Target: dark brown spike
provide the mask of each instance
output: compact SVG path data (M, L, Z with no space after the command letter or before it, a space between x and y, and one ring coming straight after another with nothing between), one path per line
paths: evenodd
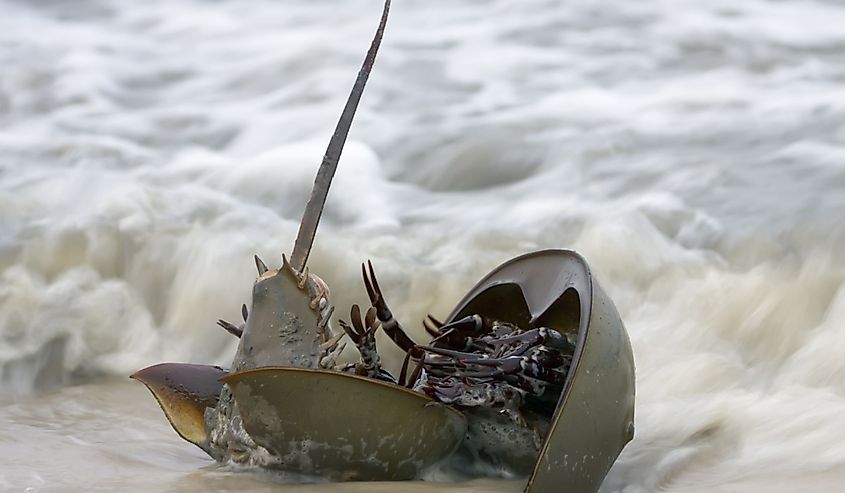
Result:
M293 273L299 275L298 271L295 270L284 253L282 253L281 256L282 261L282 265L279 270L284 270L288 272Z
M434 338L440 336L439 332L438 332L436 327L432 326L428 320L424 320L423 322L423 326L427 333Z
M349 337L356 345L359 341L359 337L357 333L343 320L339 320L338 322L341 328Z
M416 382L420 375L423 368L422 361L417 361L415 368L411 374L406 386L408 388L412 388L413 384ZM409 352L408 354L410 354L410 350Z
M483 320L478 314L474 314L449 323L450 324L442 325L437 329L441 333L453 329L478 332L483 326Z
M240 328L224 320L220 319L217 324L231 334L237 336L235 337L241 338L243 334L243 330Z
M432 347L420 346L424 350L453 359L449 362L423 360L427 366L452 366L465 368L470 366L493 367L507 371L518 371L521 358L516 357L504 358L489 358L481 357L473 353L464 353Z
M359 336L363 336L365 333L365 327L363 326L360 309L359 305L353 303L351 310L351 322L356 331Z
M378 301L380 297L376 294L370 281L367 273L365 265L362 263L361 267L362 277L371 303L375 306Z
M426 358L427 359L421 360L426 368L435 367L452 367L456 368L461 367L461 368L465 367L460 360L451 360L447 361L441 360L434 360Z
M265 263L263 262L257 254L255 254L254 257L255 264L259 275L260 276L267 272L269 270Z
M427 352L450 357L464 361L470 361L478 359L478 355L474 353L469 353L440 348L428 345L419 345L417 347Z
M291 256L291 262L296 271L302 271L306 264L313 242L330 186L358 105L368 78L374 64L377 52L379 48L388 16L390 5L390 0L385 0L381 19L376 32L335 130L331 138L314 182L313 188L302 218Z
M433 335L435 336L430 342L429 340L429 345L432 345L447 337L456 332L456 330L454 329L448 329L448 330L442 333L435 331Z
M399 322L395 319L386 302L384 299L377 281L371 261L368 260L369 272L369 276L365 264L362 264L362 275L366 289L372 305L376 310L377 317L380 321L384 331L393 342L405 352L414 351L413 356L419 356L418 350L415 348L416 344L407 334Z
M368 258L367 264L372 285L373 290L381 297L381 290L376 278L372 262Z
M367 311L365 318L365 327L367 330L367 332L371 334L375 332L379 326L379 322L376 319L376 311L374 307L370 307Z
M246 304L242 304L242 308L241 312L244 322L246 322L248 317L248 310Z
M430 314L427 314L425 319L431 321L434 325L435 328L439 328L443 326L445 324Z
M410 352L407 352L404 357L402 366L400 372L398 383L399 386L404 387L406 386L406 380L408 367L410 359Z

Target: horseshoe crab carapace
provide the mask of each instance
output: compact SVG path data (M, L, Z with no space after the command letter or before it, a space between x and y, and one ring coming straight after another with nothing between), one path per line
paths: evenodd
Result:
M443 323L431 318L425 324L431 339L425 345L414 342L389 310L371 264L362 273L372 307L364 311L353 305L350 324L341 321L342 331L336 333L330 322L333 313L327 285L305 267L329 186L383 33L390 1L386 1L379 27L321 165L289 262L283 254L281 267L272 270L256 256L257 275L250 306L243 309L243 326L220 321L221 326L240 340L230 371L215 366L166 363L142 369L131 376L149 387L176 432L217 460L277 469L334 480L397 480L418 478L438 466L472 477L490 465L527 477L525 492L596 491L622 448L633 437L634 368L630 342L615 307L593 277L585 260L574 251L546 250L518 256L496 268L469 291ZM381 328L407 355L398 379L381 367L374 336ZM358 364L336 364L347 336L361 353Z

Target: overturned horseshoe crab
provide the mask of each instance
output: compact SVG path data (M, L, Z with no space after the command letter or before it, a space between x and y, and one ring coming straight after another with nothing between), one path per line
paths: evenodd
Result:
M524 491L535 493L558 491L562 485L574 492L596 491L624 445L633 437L634 369L630 342L615 307L593 277L584 258L570 250L545 250L521 255L502 264L477 283L442 323L430 316L423 324L431 338L423 344L414 341L389 309L371 262L362 266L363 283L372 306L364 311L355 304L338 332L330 324L333 312L326 284L305 267L333 174L385 28L390 1L386 1L377 31L318 173L290 259L283 255L280 268L272 269L256 256L257 277L250 307L244 306L241 326L220 320L220 325L241 340L230 369L168 362L143 369L131 376L149 387L176 432L217 460L270 468L337 481L414 479L437 467L471 478L495 468L528 478ZM407 355L398 378L382 368L374 336L380 328ZM339 365L337 360L347 337L361 354L356 363ZM325 411L342 406L343 413Z

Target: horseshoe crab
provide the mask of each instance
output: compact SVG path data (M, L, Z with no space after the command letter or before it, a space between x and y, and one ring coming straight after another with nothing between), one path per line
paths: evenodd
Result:
M593 277L584 258L570 250L545 250L521 255L498 266L471 289L442 323L431 316L423 323L431 338L425 345L413 341L389 309L371 263L362 266L363 281L372 306L365 311L356 305L350 310L350 322L340 321L341 332L330 324L333 312L326 284L305 267L332 177L385 28L390 1L386 0L379 27L318 172L290 259L283 255L280 268L272 270L256 256L257 277L250 307L243 306L243 325L220 321L219 325L240 339L230 370L208 365L165 363L142 369L131 376L149 387L176 432L218 461L260 466L337 481L414 479L437 467L468 477L479 476L490 466L528 477L525 492L554 492L563 484L572 491L596 491L624 445L633 437L634 368L630 342L615 307ZM379 328L407 355L398 379L382 368L374 337ZM346 336L361 354L357 363L337 365Z

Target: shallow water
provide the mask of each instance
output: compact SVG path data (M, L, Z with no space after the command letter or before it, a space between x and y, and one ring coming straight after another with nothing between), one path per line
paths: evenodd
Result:
M329 284L338 310L366 300L357 265L372 258L393 310L415 330L426 312L443 317L470 286L490 268L519 253L547 247L574 248L584 254L622 314L632 340L637 364L637 434L606 479L602 491L833 491L845 478L845 69L845 9L833 1L670 1L612 2L397 0L376 66L339 168L310 264ZM218 2L1 1L0 12L0 308L0 488L12 491L396 491L396 484L284 486L272 476L217 467L173 433L145 388L124 378L142 366L165 360L228 364L236 341L213 324L218 317L236 321L254 280L253 253L274 264L290 247L320 158L376 24L379 0ZM488 480L454 485L402 483L403 491L517 492L517 483Z

